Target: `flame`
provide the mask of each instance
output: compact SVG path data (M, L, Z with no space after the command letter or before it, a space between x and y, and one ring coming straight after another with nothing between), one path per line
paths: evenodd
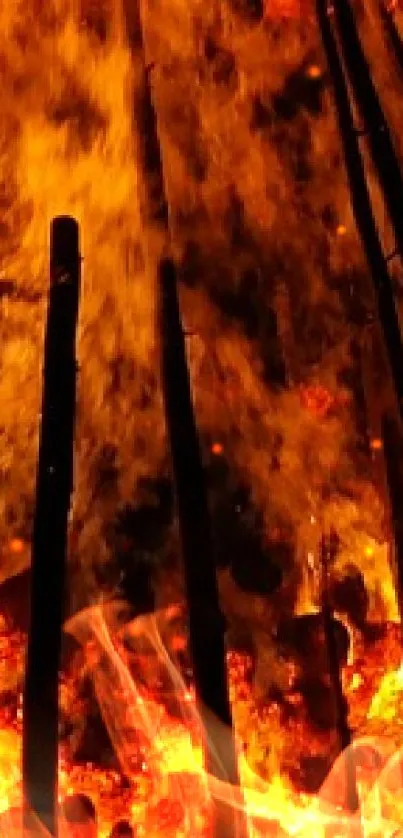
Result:
M356 643L344 675L356 740L350 750L338 758L318 795L297 792L283 764L302 750L314 756L326 746L336 753L338 744L312 732L302 715L300 694L291 692L295 674L290 666L284 677L295 715L285 730L278 702L258 702L251 683L252 660L245 655L229 653L228 664L239 754L240 789L232 783L236 767L230 763L229 733L207 709L198 707L189 681L175 661L186 649L186 631L170 630L181 609L162 611L122 625L117 604L83 610L65 627L83 644L76 670L61 678L61 702L78 735L89 708L79 689L85 674L91 675L96 696L118 763L112 768L76 760L71 740L60 743L60 803L77 794L87 795L96 808L98 838L107 838L118 819L130 820L139 836L209 836L218 810L229 835L243 835L245 813L248 835L324 836L330 834L393 835L402 821L398 779L401 762L402 675L392 631L369 652L364 643ZM115 35L103 39L95 26L86 26L79 8L96 4L48 0L9 1L0 5L3 122L0 147L2 169L1 196L7 246L1 252L1 279L42 303L47 281L45 234L52 216L68 213L79 219L83 241L85 285L81 315L81 355L89 359L80 374L82 416L101 416L104 436L112 445L124 437L132 452L132 427L125 421L136 401L145 402L141 369L150 370L153 312L152 286L143 264L135 146L130 103L135 82L133 60L124 37L120 2L111 3L110 25ZM272 496L282 496L284 509L296 508L295 521L306 519L309 531L316 524L321 484L310 490L302 476L300 448L323 453L310 469L310 481L340 461L332 415L345 399L332 380L328 386L315 383L277 398L278 410L284 414L286 483L274 487ZM2 453L2 468L22 485L33 478L35 450L24 441L35 438L39 400L39 380L32 371L40 368L43 315L35 311L30 331L16 319L13 337L4 345L0 395L4 427L21 428L21 439ZM21 747L22 715L17 683L23 668L25 639L1 622L0 651L0 833L12 838L21 836ZM383 617L396 618L396 599L387 565L387 544L368 543L367 522L361 523L356 508L347 502L326 512L347 533L340 562L363 555L373 611L380 617L375 580L382 578ZM256 430L243 405L267 405L263 425L269 438L271 409L239 340L233 344L222 334L218 341L219 354L237 369L232 400L246 439ZM118 354L138 365L139 375L131 382L132 402L121 392L113 405L105 395L113 385L111 368ZM352 758L360 775L361 820L340 809L347 766ZM137 432L152 440L156 464L163 449L162 424L155 409L136 411ZM246 450L244 469L261 476L262 494L267 493L264 434L252 458ZM300 15L307 4L294 0L265 3L267 14ZM60 838L73 838L78 830L60 813ZM4 540L12 554L24 553L24 541L7 536ZM92 485L82 486L78 467L78 503L93 495ZM28 829L31 836L48 836L44 827L33 817ZM88 542L98 545L97 514L92 514ZM215 776L205 772L203 756L207 748L215 762ZM372 500L361 505L371 519L380 518ZM311 590L299 602L304 613L313 607ZM298 397L309 415L295 422ZM92 445L79 433L79 453ZM119 295L110 296L110 289L119 278ZM218 456L224 449L217 441L210 450ZM344 236L348 228L340 224L337 233ZM138 474L145 469L139 455ZM373 451L382 448L374 439Z
M275 708L269 703L257 713L249 676L249 656L233 652L228 655L232 703L237 734L240 787L233 784L235 773L229 754L230 732L207 709L198 706L193 692L175 659L175 640L179 635L178 620L185 632L185 618L182 606L172 607L125 622L121 603L111 602L83 610L68 622L65 630L81 643L80 668L61 679L66 690L61 703L69 706L71 717L82 715L83 707L77 706L78 682L85 672L91 674L96 698L118 761L115 769L75 762L67 740L60 745L60 803L70 796L83 794L91 800L97 814L97 832L80 832L60 813L60 835L64 838L85 834L108 838L116 821L127 820L135 826L137 835L152 838L163 835L212 838L218 810L225 829L219 834L241 838L258 838L269 835L309 837L314 829L319 838L326 838L329 834L367 838L377 835L396 836L403 817L403 796L401 780L403 752L399 747L403 717L403 664L379 677L377 690L373 672L367 711L352 746L337 758L318 795L298 792L281 766L281 739ZM21 835L20 749L22 724L21 713L17 712L7 720L3 717L0 732L0 827L7 836ZM266 780L261 777L249 744L254 732L266 731L268 740L280 748L265 761L271 766ZM362 707L364 677L353 667L345 672L345 685L351 706ZM348 766L353 764L360 801L359 811L353 815L345 807ZM45 838L49 835L41 823L33 818L25 834ZM214 758L214 775L206 773L203 754L208 750ZM378 666L384 665L385 647L378 657Z

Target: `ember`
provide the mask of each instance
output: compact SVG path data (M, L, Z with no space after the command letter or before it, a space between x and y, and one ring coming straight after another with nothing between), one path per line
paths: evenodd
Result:
M326 416L335 401L335 399L327 389L321 385L312 385L301 388L301 401L304 407L311 411L319 416Z
M222 454L224 449L222 444L218 442L216 442L212 444L211 449L212 453L217 456Z

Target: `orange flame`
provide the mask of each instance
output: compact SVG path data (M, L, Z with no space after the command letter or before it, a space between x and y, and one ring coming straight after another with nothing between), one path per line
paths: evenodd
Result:
M370 734L358 736L349 749L339 756L317 795L298 793L274 762L272 775L264 781L248 763L243 749L236 705L234 709L238 742L238 768L242 786L234 785L235 767L230 761L229 732L205 707L199 707L176 662L174 649L182 610L173 607L123 623L121 603L111 603L86 609L70 620L65 629L80 642L94 685L96 697L121 769L102 769L90 764L80 766L74 762L65 743L60 754L60 800L74 793L88 795L97 810L98 826L76 826L60 815L60 835L65 838L87 835L108 838L118 817L134 823L137 837L174 836L212 838L218 811L223 838L259 838L263 836L311 836L313 831L321 838L337 835L371 838L376 835L396 836L403 817L402 767L403 754L390 727L390 737ZM0 832L12 838L21 836L20 773L21 716L0 731ZM393 719L398 728L403 718L403 677L401 668L384 676L376 694L372 696L366 715L368 730ZM348 767L353 761L360 801L360 811L352 815L344 807ZM228 657L233 701L247 700L248 686L236 683L242 670L240 658L233 654ZM37 838L49 838L46 829L34 818L24 834ZM346 675L346 688L350 700L359 687L355 674ZM214 773L206 772L202 753L209 751ZM144 759L139 763L140 749Z

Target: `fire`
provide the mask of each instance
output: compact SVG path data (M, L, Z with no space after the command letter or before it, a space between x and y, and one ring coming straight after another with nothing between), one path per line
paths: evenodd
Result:
M360 728L349 751L339 756L317 795L298 792L281 766L278 708L275 701L258 707L249 675L251 663L249 655L231 652L228 656L231 692L238 741L241 790L231 785L225 742L229 732L205 709L198 707L192 689L185 683L168 636L172 621L181 611L170 608L121 625L118 605L110 604L84 610L65 626L83 646L78 659L88 660L97 700L118 761L116 767L110 768L75 761L68 738L60 744L60 801L89 800L97 819L97 831L81 833L108 838L119 821L132 824L135 836L194 836L211 838L216 807L224 807L229 836L240 834L240 814L246 816L248 838L297 835L306 838L314 831L321 838L331 835L396 835L403 815L403 797L397 784L403 756L399 750L403 712L403 667L392 669L377 679L375 669L381 670L390 652L393 634L385 635L369 677L357 670L357 660L345 670L345 683L353 713L361 712ZM0 822L8 836L18 835L20 804L20 756L22 721L17 700L7 716L3 712L0 733ZM82 711L77 703L82 666L74 663L62 681L68 688L61 702L73 722ZM360 813L352 814L343 808L347 760L354 760L360 799ZM250 744L255 735L270 742L272 753L265 763L270 766L269 775L263 780L259 768L259 744L254 752ZM206 774L202 752L207 748L216 753L220 770L216 776ZM60 833L64 838L74 838L76 828L64 815L70 806L61 810ZM29 835L46 837L46 830L35 822ZM300 731L309 749L309 727L303 724ZM363 684L367 691L367 711L363 713ZM13 654L11 641L3 653L7 657Z
M274 0L264 0L265 17L269 18L273 18L277 20L283 18L307 18L313 16L312 3L308 0Z
M81 642L81 650L61 677L60 698L66 725L60 747L60 838L95 834L95 826L72 825L69 812L83 795L97 819L96 838L109 838L119 823L130 823L137 838L211 838L215 811L223 809L229 836L243 838L244 814L249 838L284 836L394 835L402 820L403 805L395 783L403 760L399 751L403 713L403 678L391 614L395 616L392 585L387 578L379 600L373 585L370 590L373 613L382 601L385 635L369 648L361 636L343 674L355 740L350 752L339 756L318 794L299 791L289 772L302 752L315 761L328 749L337 757L335 736L313 729L304 713L302 693L295 688L298 672L289 664L282 681L288 720L278 695L257 696L251 655L229 652L228 667L237 739L241 789L231 783L233 766L228 764L228 731L197 702L188 676L177 661L187 650L186 632L172 631L168 641L163 634L175 614L167 610L121 625L114 609L95 607L79 613L65 628ZM150 358L154 348L152 283L145 267L137 192L138 174L131 105L136 73L125 38L121 3L111 3L110 21L104 22L100 3L32 2L1 3L0 18L4 133L0 145L5 226L10 230L1 264L1 281L18 289L25 277L24 294L42 307L47 272L45 232L51 217L66 212L78 218L83 236L85 286L81 322L81 355L89 360L80 373L82 425L96 417L111 450L122 440L133 454L132 428L127 421L135 405L152 405L135 411L139 441L135 474L145 473L141 444L152 439L150 455L157 469L164 450L163 430L150 381ZM21 429L13 450L2 451L2 467L22 485L33 480L35 449L26 449L26 439L36 439L39 387L30 380L41 361L42 312L36 307L29 331L16 317L9 342L4 346L0 394L3 425ZM327 455L310 469L310 480L339 457L331 421L345 397L331 387L316 382L301 389L299 396L309 420L296 421L297 392L278 397L279 410L286 414L286 510L295 503L311 529L321 522L316 500L321 488L311 489L304 473L303 491L293 495L301 471L293 437L300 425L301 445L310 458L317 446ZM15 838L21 834L21 682L26 638L0 621L0 834ZM247 364L241 341L231 344L225 334L220 337L222 353L241 371L233 383L235 412L240 413L244 436L257 435L255 457L244 457L262 477L262 494L267 494L266 450L275 435L270 425L274 412ZM386 547L372 546L345 502L332 516L353 535L345 547L346 561L363 555L371 582L386 564ZM78 759L77 745L96 702L86 694L82 682L89 678L113 748L108 760ZM355 759L361 800L360 820L340 807L346 760ZM83 536L79 527L70 542L73 553L79 543L97 550L101 515L95 511ZM267 3L267 15L302 16L307 3L283 0ZM84 519L83 506L93 498L93 483L78 467L77 517ZM108 399L127 361L131 398L121 388L114 404ZM3 539L11 554L23 555L26 542L9 534ZM206 748L214 756L217 772L213 777L205 771L203 758ZM254 421L260 404L266 405L261 439ZM45 828L32 817L31 836L46 838ZM21 502L19 495L10 517L17 533ZM92 446L87 437L79 443L78 464ZM214 441L210 452L222 455L223 444ZM318 79L321 69L313 64L307 74ZM382 441L373 439L372 450L381 450ZM348 228L339 224L337 235L344 235ZM314 567L315 551L306 551ZM107 23L115 37L107 38ZM110 290L119 283L119 295Z

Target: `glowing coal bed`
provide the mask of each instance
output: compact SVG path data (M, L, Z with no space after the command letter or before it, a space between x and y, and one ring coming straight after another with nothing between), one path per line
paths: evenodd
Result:
M122 603L111 603L81 612L65 627L78 643L61 680L62 736L60 751L60 836L78 836L212 836L215 806L225 807L226 835L271 836L331 836L397 836L403 817L403 795L401 779L403 756L399 751L403 713L403 670L399 665L400 651L398 625L390 623L378 628L378 639L366 644L361 637L354 645L355 660L344 667L343 678L355 735L352 749L361 809L353 815L346 808L346 757L339 754L335 731L321 730L308 719L302 692L295 689L297 667L289 666L289 684L282 701L258 701L254 698L252 658L242 652L229 652L228 661L234 716L239 745L239 765L243 791L227 782L232 768L226 764L226 729L210 715L202 712L208 742L203 745L218 752L219 779L204 772L201 728L188 670L181 664L187 643L182 610L179 606L128 621ZM23 724L20 695L11 689L2 693L0 747L0 834L10 836L21 835L20 753ZM75 746L98 703L112 746L99 763L73 758ZM21 633L11 632L3 621L1 639L2 683L23 669L25 638ZM302 763L314 763L326 749L336 755L333 767L316 794L299 791L295 780ZM29 835L44 836L48 834L39 823L33 822ZM90 677L94 695L82 687ZM100 721L95 742L103 738ZM285 714L285 700L294 711Z

